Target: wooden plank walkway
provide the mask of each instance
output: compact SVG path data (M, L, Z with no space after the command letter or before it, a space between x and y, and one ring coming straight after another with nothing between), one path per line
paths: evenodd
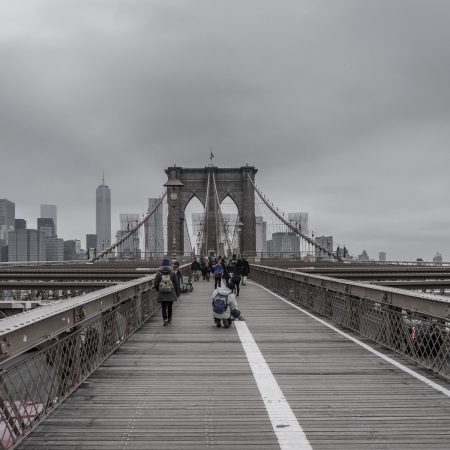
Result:
M213 283L200 282L195 284L194 293L182 296L175 308L173 323L164 328L159 314L154 317L112 356L59 408L36 429L18 448L25 449L195 449L209 448L278 449L279 445L235 327L217 330L211 318L209 298ZM239 304L251 332L313 449L450 449L450 398L421 382L287 304L255 285L242 286ZM437 381L449 390L449 382Z

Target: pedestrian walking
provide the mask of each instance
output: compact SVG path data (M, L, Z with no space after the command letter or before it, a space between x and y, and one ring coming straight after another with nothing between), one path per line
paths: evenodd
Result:
M224 268L221 257L219 258L216 264L213 264L212 269L213 274L215 282L215 289L222 286L221 285L221 280L224 272Z
M242 256L242 274L241 272L242 278L242 285L246 285L248 274L249 276L250 271L250 267L248 261L244 258L246 257Z
M161 303L161 307L163 322L163 326L167 326L172 321L172 310L173 302L177 301L177 300L180 295L180 288L179 279L176 273L171 270L169 258L163 258L162 265L155 277L154 283L154 287L158 294L157 301Z
M242 277L243 267L243 263L242 259L238 259L235 266L233 270L233 275L231 279L232 282L235 287L236 292L236 296L239 296L240 290L240 285Z
M194 257L194 259L191 265L191 270L193 277L194 281L199 281L200 275L199 277L201 270L201 266L196 257Z

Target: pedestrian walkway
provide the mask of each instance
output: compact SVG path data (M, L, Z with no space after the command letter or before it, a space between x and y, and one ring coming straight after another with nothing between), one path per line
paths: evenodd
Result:
M92 375L72 396L34 431L18 448L25 449L200 449L206 448L282 449L450 449L450 397L399 369L255 284L243 286L237 302L247 322L238 322L229 329L216 328L211 316L210 297L214 282L195 282L193 294L183 294L175 306L173 322L164 328L160 315L155 315ZM450 383L432 378L448 390Z

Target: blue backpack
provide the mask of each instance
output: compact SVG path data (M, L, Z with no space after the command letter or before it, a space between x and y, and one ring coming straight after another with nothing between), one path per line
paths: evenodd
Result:
M217 296L212 302L212 304L213 312L217 314L223 314L227 309L228 305L227 301L227 297L219 296Z

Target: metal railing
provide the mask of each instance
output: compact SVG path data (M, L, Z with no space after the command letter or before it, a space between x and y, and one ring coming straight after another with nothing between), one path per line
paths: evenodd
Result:
M338 323L362 336L373 340L413 361L419 365L450 379L450 302L444 297L409 292L399 289L374 286L367 284L334 279L327 277L255 265L251 265L251 278L262 285L282 295L290 300Z
M0 449L12 449L33 429L71 394L78 386L134 333L158 309L157 292L153 290L153 282L155 275L150 275L138 279L103 289L72 299L60 301L53 305L37 308L0 321L0 352L2 360L0 367ZM189 269L183 266L183 272Z

